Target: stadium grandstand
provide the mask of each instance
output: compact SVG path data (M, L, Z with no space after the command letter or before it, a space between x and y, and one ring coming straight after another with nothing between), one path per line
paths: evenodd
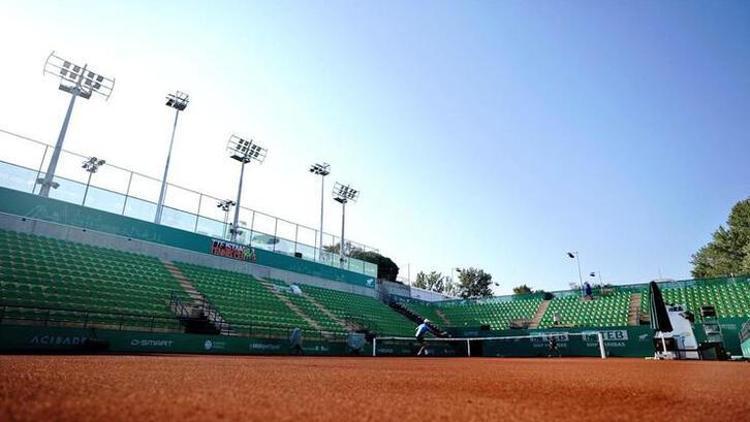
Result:
M221 239L45 197L0 186L0 288L2 309L0 323L5 330L22 327L5 347L39 349L51 345L31 342L37 330L100 330L101 336L146 333L153 336L165 335L210 336L212 344L222 344L221 339L247 339L257 345L244 352L283 353L288 333L297 327L320 353L348 353L347 336L353 332L371 337L410 337L422 319L429 319L436 332L460 338L468 335L485 337L541 334L565 329L572 333L590 330L622 332L627 341L621 351L611 347L608 354L649 355L652 345L629 345L650 329L648 285L597 286L589 299L578 290L475 299L421 300L411 296L409 287L367 277L363 272L335 268L328 264L240 244ZM725 345L732 354L740 355L739 329L750 316L750 280L746 277L661 282L665 303L681 304L699 326L703 321L702 307L711 306L716 310L711 320L721 321ZM252 253L226 254L227 247L252 249ZM110 339L109 348L119 343Z

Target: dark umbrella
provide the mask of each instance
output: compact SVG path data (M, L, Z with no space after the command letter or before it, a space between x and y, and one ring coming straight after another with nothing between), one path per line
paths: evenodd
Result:
M662 342L665 353L666 351L666 345L664 341L663 333L674 331L660 290L656 282L652 281L649 286L650 296L650 324L652 329L661 333Z

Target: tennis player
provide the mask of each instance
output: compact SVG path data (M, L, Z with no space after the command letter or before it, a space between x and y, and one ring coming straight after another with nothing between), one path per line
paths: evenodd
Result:
M420 344L420 348L417 354L417 356L427 355L427 351L425 339L426 334L432 331L428 325L430 321L428 319L424 319L423 323L417 326L415 335L416 337L416 341Z

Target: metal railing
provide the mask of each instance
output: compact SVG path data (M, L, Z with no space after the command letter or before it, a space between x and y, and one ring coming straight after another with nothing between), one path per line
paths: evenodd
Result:
M109 160L88 183L86 172L81 170L81 163L90 157L63 149L55 177L60 186L49 193L51 198L137 219L154 222L161 180L112 164ZM236 242L249 246L292 256L372 276L377 278L377 265L352 258L346 258L341 262L337 253L328 252L338 244L339 236L323 233L321 246L318 229L299 224L252 209L241 206L239 224L242 233ZM162 225L230 241L229 211L224 211L216 206L222 199L173 184L169 184L161 221ZM34 194L38 189L37 179L43 176L53 148L50 144L0 129L0 186ZM366 251L378 251L370 246L346 240L345 247L349 249L355 248Z
M116 330L118 331L181 332L182 328L178 320L156 315L94 311L62 307L45 307L2 303L0 307L0 324L16 323L46 326L60 326L82 328L92 328L96 327Z

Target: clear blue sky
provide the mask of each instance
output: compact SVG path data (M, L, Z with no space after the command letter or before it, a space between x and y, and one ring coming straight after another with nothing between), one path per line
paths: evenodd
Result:
M79 151L100 150L150 174L159 174L169 119L160 108L148 115L136 104L158 103L163 91L180 87L195 96L176 148L174 182L219 194L230 194L232 186L194 172L209 150L220 152L225 132L241 126L262 137L276 163L253 171L249 188L252 206L315 226L317 219L316 189L303 167L318 159L334 163L334 177L362 188L361 202L351 207L349 232L354 239L381 248L405 269L449 271L451 267L476 265L492 273L504 294L520 282L554 291L577 279L575 264L564 256L567 250L580 250L584 273L600 270L608 282L644 282L658 276L688 278L690 255L706 242L735 202L750 195L750 2L631 1L463 2L311 2L74 2L59 4L10 2L4 19L18 32L12 34L37 62L24 63L18 75L35 74L28 86L44 85L36 69L50 49L84 58L116 75L121 86L108 106L90 104L77 118L82 128L70 147ZM152 132L159 141L154 160L133 156L101 142L86 141L85 112L107 114L114 125L159 114ZM21 120L39 105L0 110L1 125L53 140L65 105L51 85L42 86L51 102L49 127ZM329 201L328 231L337 231L338 209ZM3 47L3 54L22 55L17 44ZM111 136L123 136L135 128L122 127Z

